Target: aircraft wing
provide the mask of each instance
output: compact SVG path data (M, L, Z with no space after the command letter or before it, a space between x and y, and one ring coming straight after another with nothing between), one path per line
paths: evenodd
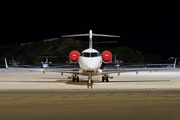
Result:
M33 71L37 71L45 73L46 72L57 72L62 74L62 76L64 72L65 73L78 74L79 75L80 74L79 69L56 69L49 68L45 69L28 69L31 70L33 73Z
M136 72L137 75L139 71L148 71L152 72L150 71L164 70L174 70L171 68L137 68L135 69L125 69L111 70L106 70L108 69L104 70L106 69L102 70L103 71L99 74L105 75L104 74L119 73L117 74L128 72Z
M135 69L119 69L117 70L113 69L115 70L111 69L110 70L108 69L102 69L102 72L94 73L92 73L93 76L106 75L104 74L118 73L119 76L120 73L131 72L136 72L137 75L139 71L147 71L152 72L150 71L165 70L174 70L171 68L137 68ZM80 69L38 69L38 71L47 72L58 72L62 74L63 76L63 73L67 73L81 75L88 75L88 73L83 73L78 70ZM36 69L35 71L37 71ZM33 72L33 69L32 70Z
M73 73L77 74L80 73L79 70L71 69L42 69L43 71L48 72L53 72L66 73Z
M174 67L172 68L143 68L129 69L125 69L111 70L106 70L108 69L104 70L106 69L102 70L101 74L104 75L105 74L118 73L118 74L126 72L136 72L137 75L138 73L138 71L148 71L152 72L150 71L164 70L174 70L175 68L176 62L176 58L174 62Z

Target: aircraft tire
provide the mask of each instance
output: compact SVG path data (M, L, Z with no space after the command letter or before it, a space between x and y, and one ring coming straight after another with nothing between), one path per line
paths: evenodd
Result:
M77 76L77 82L79 82L79 76Z
M104 76L102 76L102 82L104 82Z
M91 80L91 84L93 84L93 80Z
M107 76L106 78L106 82L109 82L109 80Z
M75 77L73 75L72 81L75 82Z

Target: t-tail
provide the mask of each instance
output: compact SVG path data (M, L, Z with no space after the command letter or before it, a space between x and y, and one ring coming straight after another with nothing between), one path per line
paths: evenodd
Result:
M44 63L48 63L48 55L46 58L46 62Z
M12 56L12 63L16 62L14 60L14 56Z
M72 37L85 36L89 36L89 48L93 49L92 48L92 36L96 36L109 37L119 37L121 36L112 35L98 34L96 34L92 33L92 30L90 30L89 33L85 34L69 35L64 35L61 37Z
M116 53L114 56L114 63L116 60Z
M175 70L176 62L176 58L174 62L174 67L173 67Z

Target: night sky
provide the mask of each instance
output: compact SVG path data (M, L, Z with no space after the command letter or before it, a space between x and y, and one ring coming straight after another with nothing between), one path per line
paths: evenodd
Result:
M153 54L162 55L162 57L180 56L179 49L180 44L179 42L180 38L179 34L180 30L179 8L177 3L159 3L145 2L141 3L135 2L115 2L111 1L103 2L92 1L76 2L78 1L72 2L69 1L65 2L45 2L26 1L22 2L9 0L5 2L1 2L1 28L1 41L0 45L22 43L35 41L57 37L61 37L61 35L74 34L80 34L87 33L91 30L93 30L93 33L101 34L120 35L120 38L106 38L98 37L94 39L101 40L118 40L118 43L114 44L110 44L109 47L120 46L127 46L140 51L144 54Z

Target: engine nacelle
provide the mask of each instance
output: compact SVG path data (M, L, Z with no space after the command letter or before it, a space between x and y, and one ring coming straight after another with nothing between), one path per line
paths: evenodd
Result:
M73 63L77 63L79 58L80 54L78 51L74 50L70 52L69 55L69 60Z
M106 50L106 52L105 50L102 54L102 59L104 63L108 63L111 62L112 58L112 53L111 52Z

